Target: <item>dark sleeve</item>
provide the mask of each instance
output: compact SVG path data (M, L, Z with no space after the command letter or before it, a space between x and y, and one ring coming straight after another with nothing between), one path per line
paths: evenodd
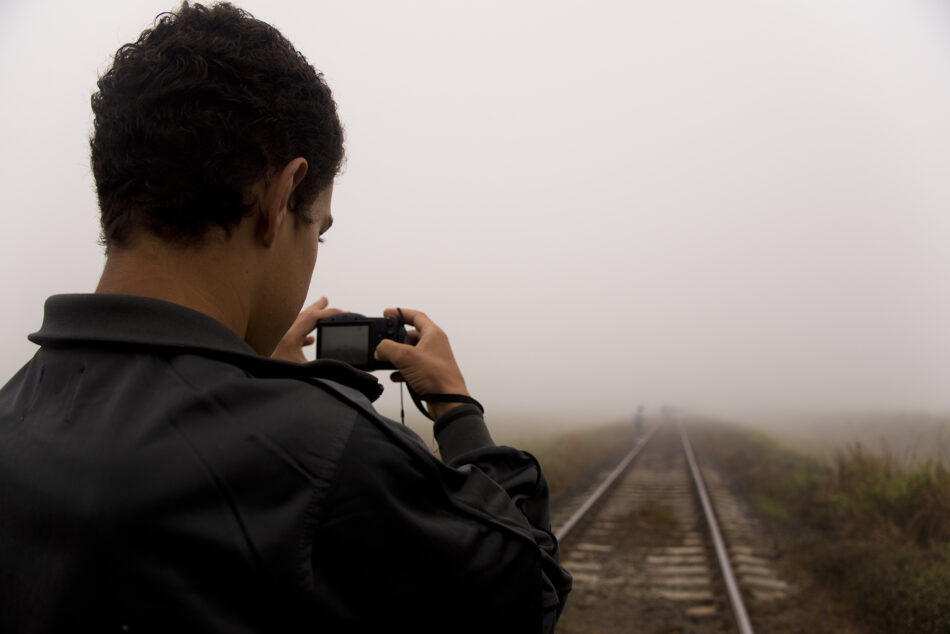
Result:
M362 631L467 632L552 632L572 583L569 574L559 566L557 543L550 531L547 507L547 487L536 460L527 453L493 444L478 410L471 405L452 408L453 419L437 421L437 435L444 461L406 447L369 420L355 425L339 465L337 477L315 533L312 562L317 597L334 612L324 618L330 630Z

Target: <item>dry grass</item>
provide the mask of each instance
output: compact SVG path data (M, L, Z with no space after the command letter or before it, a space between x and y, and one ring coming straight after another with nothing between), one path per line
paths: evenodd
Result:
M950 632L950 513L950 469L939 458L911 464L900 459L885 447L874 453L856 442L836 452L830 462L787 450L759 432L718 426L699 431L707 453L733 475L762 512L787 532L804 535L795 549L799 560L811 570L824 590L853 605L853 613L875 631L914 632Z
M545 474L553 498L569 488L576 481L618 450L629 449L633 442L633 427L629 424L616 424L588 429L580 429L561 434L557 436L526 440L518 446L533 454L539 461Z
M816 520L830 522L848 535L857 536L880 534L897 536L921 546L927 546L936 543L950 543L950 470L942 461L928 460L914 466L908 466L898 461L890 451L869 452L860 444L853 444L836 454L831 475L816 486L812 494L813 499L822 502L816 508Z

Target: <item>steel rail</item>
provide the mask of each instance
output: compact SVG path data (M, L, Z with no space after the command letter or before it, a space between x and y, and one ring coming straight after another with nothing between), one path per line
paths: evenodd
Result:
M585 515L611 487L651 438L660 425L654 425L645 435L641 436L635 445L591 495L570 517L563 525L556 530L554 534L558 541L562 541L576 526Z
M715 512L712 506L705 484L684 426L678 422L679 433L693 479L710 532L722 575L725 582L727 592L740 634L754 634L737 582L735 578Z

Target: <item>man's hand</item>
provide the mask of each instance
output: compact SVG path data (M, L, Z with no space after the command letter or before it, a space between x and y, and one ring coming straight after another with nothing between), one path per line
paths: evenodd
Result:
M408 345L385 339L378 344L374 354L377 360L391 362L399 371L391 377L396 381L405 381L419 395L438 394L454 394L469 395L463 377L455 360L446 334L422 312L403 308L402 314L408 324L417 330L408 332L410 339L416 345ZM434 403L427 403L427 408L432 418L437 418L446 411L458 405L458 403ZM389 308L384 311L385 316L399 317L397 309Z
M327 308L328 300L325 296L321 298L303 310L278 344L271 356L272 358L300 363L306 363L307 359L303 353L303 347L314 344L315 338L312 334L319 320L345 311L335 308Z

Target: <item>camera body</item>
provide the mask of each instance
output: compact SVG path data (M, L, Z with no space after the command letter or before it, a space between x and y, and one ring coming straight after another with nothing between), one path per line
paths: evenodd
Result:
M341 313L317 321L316 359L333 359L347 363L359 369L366 371L396 368L391 363L378 361L374 357L374 349L384 339L390 339L399 343L408 343L408 338L403 320L397 317L368 317L355 313Z

